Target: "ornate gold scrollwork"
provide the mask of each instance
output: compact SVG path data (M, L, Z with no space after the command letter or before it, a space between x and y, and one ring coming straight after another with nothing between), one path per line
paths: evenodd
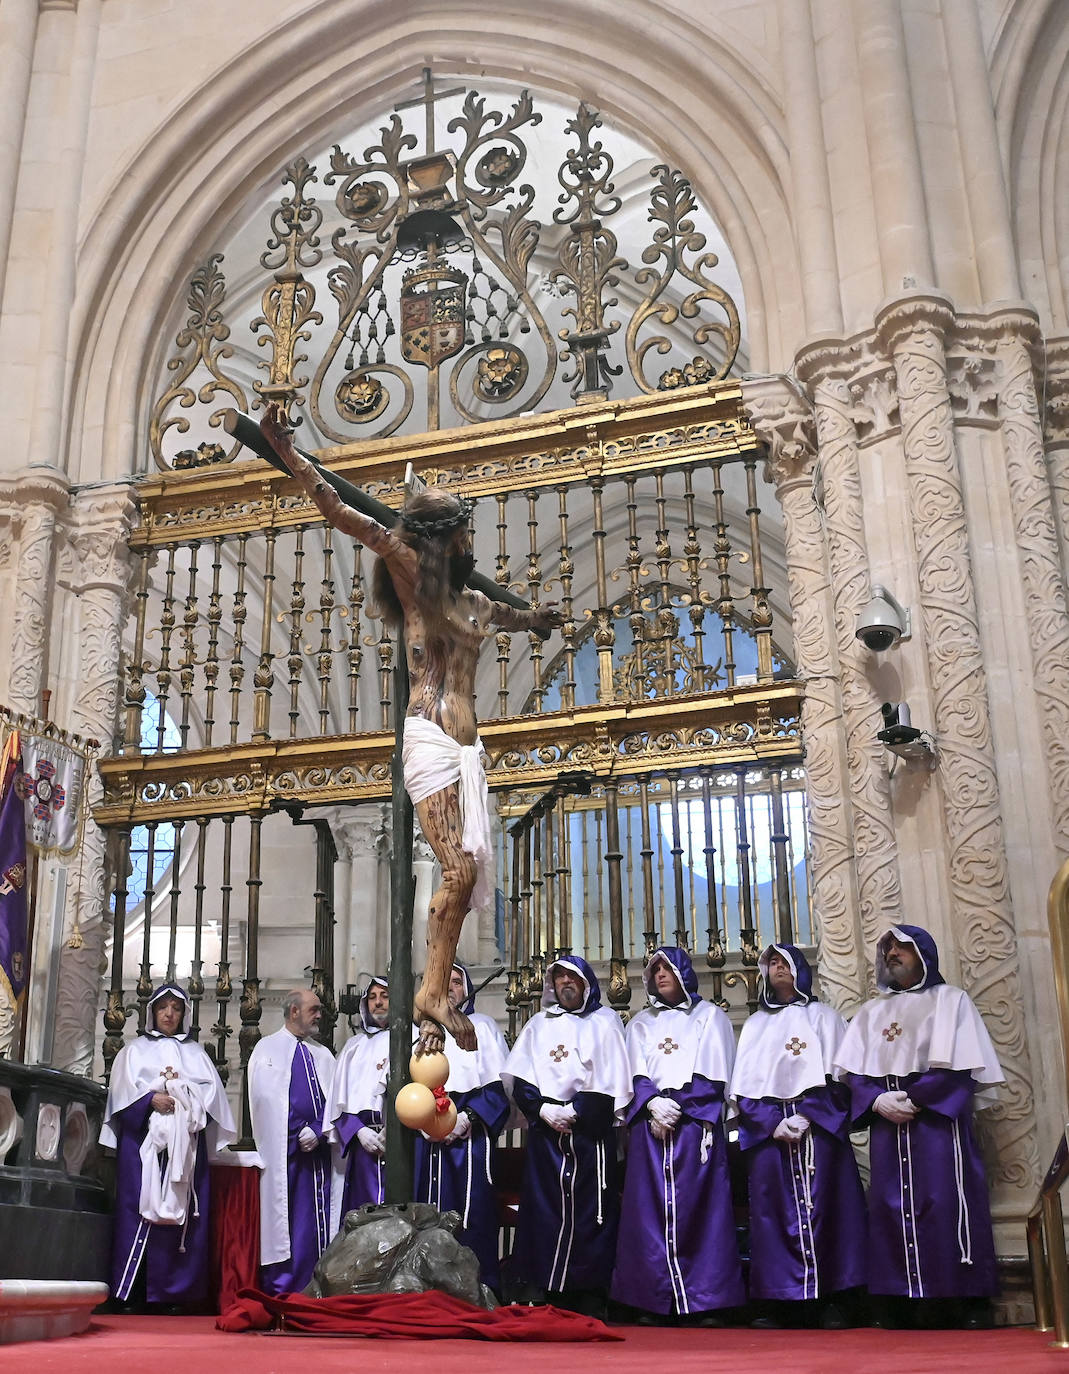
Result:
M646 266L635 273L636 284L648 286L646 297L631 317L626 334L627 361L634 380L646 392L707 383L727 376L738 352L741 336L739 313L730 295L704 274L719 263L715 253L701 253L707 241L689 217L698 207L689 182L681 173L662 164L652 170L658 179L651 196L650 219L661 226L654 231L652 244L641 255ZM702 302L711 302L723 312L726 321L705 319L692 330L692 341L700 348L715 339L719 345L716 360L700 354L682 368L667 369L655 385L644 375L645 358L652 348L662 355L672 350L672 341L663 333L638 342L644 324L654 317L666 328L681 318L691 320L700 317ZM676 277L681 277L695 286L678 306L663 297ZM695 261L687 263L687 255L698 255ZM660 270L655 265L659 259L664 260Z
M174 404L187 410L198 402L208 406L220 392L225 392L240 409L247 409L247 398L241 386L224 372L221 362L233 355L233 347L226 342L231 332L222 315L226 291L224 275L219 267L224 255L216 252L196 269L191 277L187 299L190 315L175 341L179 352L167 362L168 370L177 374L153 407L149 429L150 450L158 468L168 467L163 452L163 437L173 426L179 434L188 432L189 420L183 416L166 416ZM186 384L200 365L211 377L196 390ZM208 416L208 424L218 429L225 407ZM236 443L225 457L232 460L241 449Z

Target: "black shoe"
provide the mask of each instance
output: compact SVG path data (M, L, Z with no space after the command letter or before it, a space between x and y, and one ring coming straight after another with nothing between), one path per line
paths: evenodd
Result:
M781 1323L775 1318L766 1315L755 1318L751 1320L750 1325L752 1329L756 1329L777 1330L782 1329Z
M847 1318L841 1309L832 1302L823 1307L819 1314L818 1323L819 1327L824 1330L837 1330L846 1329L849 1325Z

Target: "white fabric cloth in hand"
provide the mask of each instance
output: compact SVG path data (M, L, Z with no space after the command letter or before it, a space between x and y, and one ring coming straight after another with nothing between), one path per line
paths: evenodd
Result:
M918 1109L906 1092L900 1090L881 1093L873 1103L873 1109L886 1119L896 1124L905 1124L913 1120L917 1114Z
M787 1118L788 1123L794 1130L799 1138L809 1130L811 1124L809 1119L803 1115L797 1113Z
M299 1148L304 1152L309 1152L313 1150L319 1142L319 1137L311 1127L306 1126L301 1128L297 1137Z
M700 1149L700 1165L706 1165L711 1155L713 1140L713 1128L708 1122L702 1122L702 1135Z
M573 1107L559 1104L546 1103L540 1108L539 1116L551 1128L562 1133L571 1131L577 1115Z
M385 1151L384 1130L379 1131L367 1126L362 1126L357 1133L357 1140L366 1153L376 1158L385 1158Z
M672 1130L678 1123L682 1113L680 1106L674 1100L659 1095L650 1098L647 1104L647 1110L651 1119L660 1125Z
M142 1179L139 1200L139 1212L143 1219L153 1224L182 1225L187 1217L196 1160L198 1134L206 1125L207 1113L197 1094L182 1080L171 1081L169 1085L161 1078L156 1090L168 1087L175 1104L173 1113L150 1112L147 1132L139 1151L142 1164Z
M773 1139L792 1143L800 1140L804 1132L793 1125L794 1117L783 1118L773 1130Z
M655 1139L662 1142L670 1138L672 1134L671 1129L663 1125L651 1118L650 1123L650 1130Z

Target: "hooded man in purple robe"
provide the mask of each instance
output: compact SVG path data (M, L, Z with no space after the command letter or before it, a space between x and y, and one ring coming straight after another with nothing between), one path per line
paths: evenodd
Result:
M117 1149L116 1204L113 1235L111 1292L113 1300L126 1305L143 1291L147 1303L189 1307L203 1305L208 1297L209 1237L209 1158L235 1138L234 1120L218 1073L205 1051L188 1037L189 998L179 986L164 984L151 995L146 1013L150 1029L119 1051L112 1066L101 1143Z
M612 1274L618 1219L615 1128L632 1093L623 1028L616 1012L602 1006L598 981L586 960L569 954L551 962L546 971L541 1010L523 1027L501 1073L506 1089L529 1123L525 1167L511 1268L514 1281L586 1309L601 1304Z
M302 1290L310 1281L315 1264L337 1229L341 1188L337 1161L322 1126L323 1111L333 1078L335 1061L331 1051L315 1039L323 1007L317 995L309 989L295 989L283 1001L284 1024L280 1030L260 1040L253 1049L248 1067L248 1089L253 1132L264 1166L261 1178L261 1289L271 1295Z
M653 1314L708 1325L719 1324L712 1312L744 1302L723 1122L726 1090L734 1057L734 1034L725 1012L701 998L690 958L682 948L663 947L653 952L643 973L648 1005L627 1024L626 1037L634 1095L625 1117L630 1128L616 1264L612 1284L612 1299Z
M853 1124L870 1127L868 1284L870 1293L911 1300L887 1315L904 1323L989 1325L989 1299L997 1288L996 1263L986 1180L972 1125L972 1111L992 1105L1004 1078L988 1033L976 1008L964 990L946 984L939 971L937 945L926 929L906 925L891 927L878 941L875 968L878 995L859 1010L841 1042L836 1061L851 1087Z
M481 1280L493 1289L500 1289L498 1254L498 1207L493 1178L495 1143L509 1115L510 1105L500 1076L509 1051L504 1037L494 1019L474 1010L474 988L467 968L456 962L451 971L449 1002L467 1016L476 1030L478 1042L476 1051L462 1051L447 1031L444 1051L450 1067L446 1090L458 1110L457 1122L452 1132L438 1143L422 1135L417 1141L415 1200L436 1206L439 1211L455 1210L462 1220L455 1237L479 1256Z
M371 976L359 1000L359 1016L362 1028L342 1046L323 1117L324 1131L341 1149L344 1171L341 1199L341 1216L366 1204L382 1204L385 1196L385 1128L384 1105L389 1072L389 989L385 977Z
M762 977L759 1006L742 1027L731 1086L739 1118L739 1142L747 1166L749 1193L750 1297L769 1304L756 1325L802 1324L814 1319L825 1329L846 1325L846 1314L832 1296L865 1283L865 1214L863 1193L850 1141L850 1091L835 1079L834 1062L847 1025L837 1011L813 998L811 969L800 949L786 943L767 946L758 961Z

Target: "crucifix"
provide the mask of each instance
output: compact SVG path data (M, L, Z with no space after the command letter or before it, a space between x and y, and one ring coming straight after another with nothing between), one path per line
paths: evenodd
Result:
M481 644L498 629L532 632L545 639L564 619L551 605L537 610L473 570L469 502L444 489L413 482L399 515L296 449L282 410L273 402L259 425L233 411L224 416L224 428L281 470L297 478L328 523L378 554L372 577L372 599L397 641L394 696L393 828L390 985L392 990L390 1099L407 1079L412 1005L420 1033L417 1054L442 1050L446 1030L463 1050L477 1048L472 1022L448 1002L448 988L461 927L469 910L489 909L493 901L493 859L486 786L475 714L475 676ZM412 809L442 869L442 882L429 903L426 965L421 986L412 999ZM404 1201L412 1184L402 1141L388 1134L387 1165L389 1201ZM387 1130L402 1135L394 1113L388 1113Z
M435 92L431 66L426 66L422 71L423 90L420 96L399 103L393 108L398 111L423 105L425 110L425 154L432 154L435 150L434 121L434 105L437 101L464 94L466 87L460 86L448 90Z

